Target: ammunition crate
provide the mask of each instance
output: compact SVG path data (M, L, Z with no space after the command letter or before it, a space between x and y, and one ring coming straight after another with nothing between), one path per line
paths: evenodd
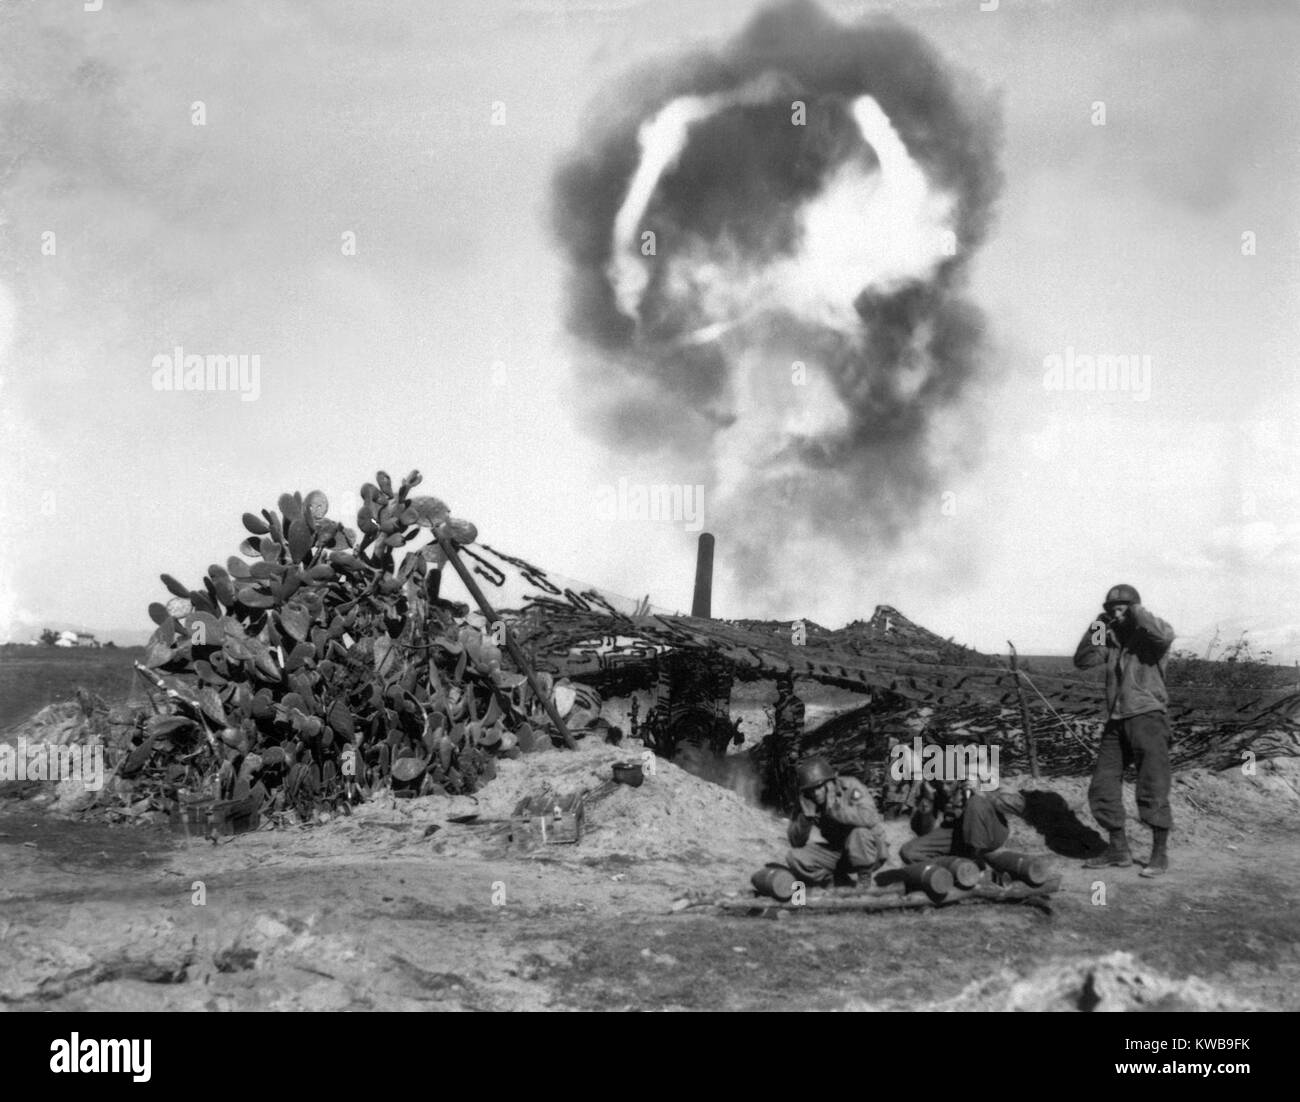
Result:
M546 792L525 798L517 804L511 817L515 840L547 844L575 844L581 840L585 821L585 792L560 797L553 793Z
M204 837L211 835L230 836L255 830L260 826L260 804L257 799L249 798L237 800L219 801L209 797L191 797L172 802L169 808L170 825L173 832Z
M205 836L209 833L212 806L218 801L209 797L184 797L179 800L171 802L169 806L169 817L171 830L175 833Z
M252 797L244 799L219 802L212 805L210 820L212 832L220 836L229 836L256 830L260 825L260 801Z

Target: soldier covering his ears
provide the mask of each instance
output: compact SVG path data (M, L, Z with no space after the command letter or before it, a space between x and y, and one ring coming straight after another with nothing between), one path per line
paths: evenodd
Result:
M885 863L889 853L882 820L869 790L853 777L837 775L823 758L813 758L800 763L797 769L800 808L788 827L788 840L793 848L787 853L786 864L796 876L810 886L826 886L836 881L851 883L853 877L863 880ZM822 842L809 841L814 824L824 838Z
M1105 663L1107 718L1089 791L1090 808L1096 821L1109 832L1110 841L1106 853L1085 863L1084 868L1125 867L1133 864L1126 833L1121 783L1124 769L1130 762L1137 767L1137 802L1140 820L1153 830L1152 853L1140 875L1153 878L1168 870L1167 841L1172 822L1169 798L1171 782L1170 755L1172 731L1167 718L1168 698L1165 683L1166 660L1176 634L1170 625L1143 607L1135 587L1121 583L1108 590L1101 615L1090 624L1075 652L1074 663L1077 668L1089 668Z

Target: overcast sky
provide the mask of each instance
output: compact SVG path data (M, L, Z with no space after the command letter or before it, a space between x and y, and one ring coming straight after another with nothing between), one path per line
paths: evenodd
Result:
M689 608L696 537L685 524L608 518L597 506L602 486L669 479L599 443L584 423L564 321L564 259L549 220L550 181L561 159L581 144L594 100L630 67L733 35L758 4L656 0L220 3L107 0L93 13L78 4L5 3L0 12L0 639L29 639L34 624L65 620L100 630L144 628L164 570L191 583L238 548L241 512L272 506L281 491L323 489L338 506L380 467L399 477L412 468L490 543L569 576L670 609ZM1127 581L1193 645L1213 623L1251 629L1282 658L1300 658L1300 448L1297 444L1300 143L1300 7L1278 3L1043 3L824 4L843 20L890 9L1002 96L1005 182L993 231L973 263L969 293L987 312L994 363L944 427L984 443L895 549L810 566L806 596L773 602L727 567L727 531L718 531L716 615L852 620L887 602L937 632L988 650L1068 651L1112 583ZM260 356L259 396L155 390L153 360L174 350ZM1044 385L1045 359L1075 353L1150 356L1150 394L1054 392Z

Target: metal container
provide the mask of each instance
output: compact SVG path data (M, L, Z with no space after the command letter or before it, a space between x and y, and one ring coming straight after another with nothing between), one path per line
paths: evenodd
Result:
M644 781L642 766L638 763L628 762L618 762L613 767L613 778L615 782L633 787L640 787Z
M785 866L770 864L752 874L751 883L757 894L768 896L784 902L791 900L796 882L794 875Z
M950 871L935 861L913 863L900 870L900 878L907 892L923 891L933 900L937 902L944 900L954 889L954 878Z
M1046 859L1012 851L1001 851L987 856L986 861L995 870L1006 873L1015 879L1034 887L1042 886L1050 877L1050 868Z
M973 888L978 884L981 878L980 868L975 862L967 858L956 856L947 856L934 859L932 863L948 870L951 874L956 888L964 890Z

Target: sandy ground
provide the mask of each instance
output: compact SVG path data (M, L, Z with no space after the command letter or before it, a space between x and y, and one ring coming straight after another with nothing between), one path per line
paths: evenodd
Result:
M0 1004L11 1009L1081 1009L1300 1009L1300 773L1291 759L1254 777L1190 771L1176 777L1172 872L1160 881L1141 880L1135 867L1100 877L1080 867L1080 857L1101 845L1086 810L1085 779L1007 782L1029 793L1029 822L1016 821L1012 846L1050 855L1063 883L1050 915L1014 906L959 907L898 914L788 914L778 921L671 908L691 891L747 893L749 874L784 851L784 823L733 793L663 761L637 790L609 783L612 762L636 756L628 747L585 746L504 763L499 778L475 798L376 799L349 816L311 827L268 829L220 842L179 838L154 825L114 826L51 814L54 792L0 802ZM588 828L580 844L527 847L502 823L520 797L545 786L558 793L589 789ZM1134 823L1135 849L1144 853L1148 834ZM893 823L895 844L909 836L905 824Z

